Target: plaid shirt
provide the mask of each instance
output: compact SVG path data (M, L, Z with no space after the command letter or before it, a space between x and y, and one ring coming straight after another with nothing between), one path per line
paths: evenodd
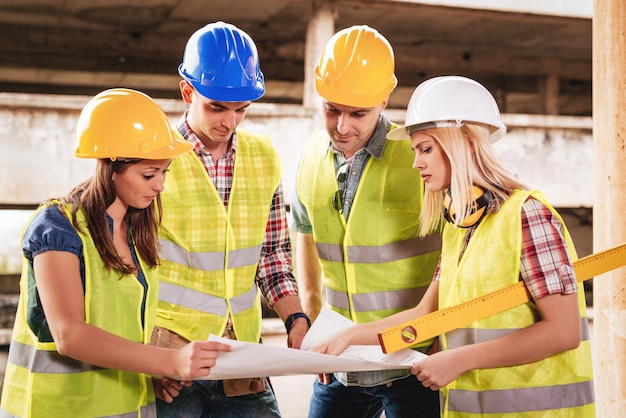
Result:
M522 242L520 272L520 276L534 300L556 293L569 294L577 292L578 287L573 266L563 234L563 225L550 209L535 199L529 198L522 207L521 215L522 227ZM462 246L461 257L478 225L469 228ZM496 212L502 204L494 199L488 208L489 212ZM438 266L434 275L434 280L439 280L440 274L440 267Z
M283 195L280 183L273 197L266 229L266 233L256 274L256 281L270 308L277 300L288 295L298 295L297 286L292 267L291 244ZM203 164L226 208L228 208L229 197L232 185L237 144L236 135L234 133L228 152L215 163L209 151L191 129L187 123L187 111L178 122L178 129L185 138L193 144L195 153Z

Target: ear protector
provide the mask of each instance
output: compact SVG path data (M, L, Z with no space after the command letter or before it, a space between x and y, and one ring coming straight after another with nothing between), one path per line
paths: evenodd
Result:
M458 225L459 227L468 228L477 224L487 213L487 207L494 197L492 193L488 191L485 191L479 187L473 186L472 190L473 200L469 207L468 213L467 217L461 220ZM449 189L444 196L444 218L451 223L455 223L456 219L454 210L452 207L452 200Z

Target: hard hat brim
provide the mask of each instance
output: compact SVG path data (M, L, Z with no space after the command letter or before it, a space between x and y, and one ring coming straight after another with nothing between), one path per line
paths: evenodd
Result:
M171 133L174 140L165 146L157 149L152 150L148 153L127 153L133 155L122 155L118 152L103 152L100 150L96 153L80 153L78 146L73 152L75 157L88 159L93 158L100 159L105 158L116 159L120 158L154 160L169 159L177 157L193 149L193 145L188 141L184 139L177 129L171 127Z
M481 125L485 125L481 123L469 121L433 121L424 123L399 126L388 132L387 139L392 141L401 140L411 140L410 133L428 129L442 128L447 127L456 127L461 126L464 122L471 123L475 123ZM492 144L503 138L507 131L506 125L502 124L499 126L495 126L489 125L491 131L490 136L490 140Z
M172 134L174 141L166 146L152 151L143 159L151 159L155 160L160 159L168 159L177 157L193 149L193 145L188 141L184 139L177 129L172 128Z
M242 87L235 87L231 88L225 87L209 87L205 86L200 83L191 80L187 80L199 94L208 99L223 102L240 102L255 101L262 97L265 91L263 83L257 82L254 86Z

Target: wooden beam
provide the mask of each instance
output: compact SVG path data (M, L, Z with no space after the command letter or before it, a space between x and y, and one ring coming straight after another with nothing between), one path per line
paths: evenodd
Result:
M594 251L599 251L626 242L626 223L623 218L626 211L626 166L626 113L622 110L626 93L626 3L622 0L594 0L593 39L593 61L594 65L593 82L593 136L595 148L595 201L593 215ZM594 278L593 364L597 412L599 417L614 417L623 416L626 405L626 269L624 268Z

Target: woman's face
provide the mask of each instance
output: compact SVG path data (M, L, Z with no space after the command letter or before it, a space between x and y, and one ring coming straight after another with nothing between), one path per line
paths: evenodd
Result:
M149 160L145 159L138 162L127 167L127 169L120 173L113 173L112 178L114 182L118 200L127 207L133 207L139 209L143 209L149 206L163 189L165 179L167 170L171 162L171 159L155 160Z
M449 189L451 181L451 168L449 160L439 143L434 138L419 131L411 133L411 140L412 148L415 152L415 156L413 168L420 171L427 190L431 192L436 192Z

